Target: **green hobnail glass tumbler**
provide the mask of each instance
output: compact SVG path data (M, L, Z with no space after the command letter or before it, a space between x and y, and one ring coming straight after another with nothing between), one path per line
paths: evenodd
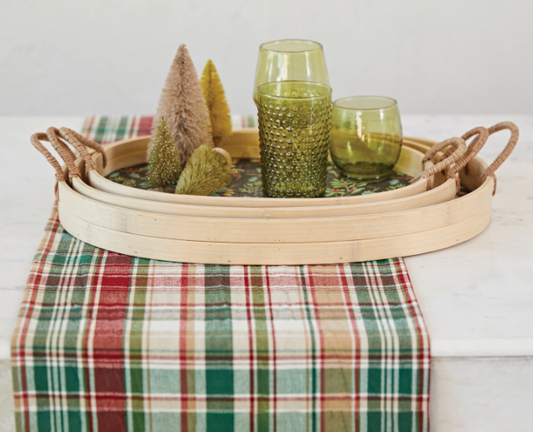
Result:
M286 81L263 84L258 87L257 100L263 195L268 197L287 198L305 198L321 196L325 194L331 122L331 88L325 85L300 81Z
M339 169L342 175L357 180L372 181L385 179L391 174L400 154L402 142L402 126L397 102L391 98L376 96L359 96L340 99L333 103L330 149L332 160Z
M278 81L303 81L329 85L329 79L322 45L317 42L306 40L289 39L269 42L265 43L260 46L254 88L254 101L256 101L257 91L258 86L262 84Z

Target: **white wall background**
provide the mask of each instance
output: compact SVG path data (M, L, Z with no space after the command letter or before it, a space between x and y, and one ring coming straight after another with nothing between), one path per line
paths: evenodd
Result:
M0 115L111 114L153 113L170 64L179 44L186 43L199 73L209 57L215 62L225 86L233 113L253 113L252 90L258 47L261 42L283 38L307 38L323 43L335 98L360 94L378 94L397 98L403 113L473 114L478 113L533 113L533 2L529 0L267 0L0 0Z

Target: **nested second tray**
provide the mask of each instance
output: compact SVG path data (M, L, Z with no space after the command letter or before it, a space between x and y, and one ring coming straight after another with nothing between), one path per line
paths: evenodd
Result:
M118 142L106 145L104 149L106 161L105 167L103 155L97 153L93 154L94 166L89 167L88 178L88 183L96 189L118 195L147 200L182 204L233 207L264 207L268 208L277 207L323 206L359 204L400 198L417 194L427 189L427 181L424 177L403 188L374 194L334 198L288 198L281 200L273 200L269 198L232 197L231 201L226 200L222 197L211 197L169 194L155 191L138 189L118 184L106 178L107 175L121 168L136 165L147 161L147 150L150 137L143 137ZM260 158L258 130L244 130L235 132L223 146L233 158L252 157ZM424 155L409 147L403 147L395 170L416 178L421 174L423 167L422 160Z
M302 199L281 199L241 197L210 197L177 195L135 188L115 183L105 177L116 170L146 162L146 151L149 140L147 137L117 142L104 147L106 163L104 168L103 155L94 153L88 163L81 157L76 160L76 170L82 173L88 168L85 181L81 178L74 178L72 184L74 189L83 195L102 202L141 211L188 216L250 218L273 218L335 216L369 214L405 210L435 204L453 199L458 191L454 180L444 178L439 171L435 176L435 188L426 192L428 184L427 178L420 178L413 183L400 189L372 194L346 197ZM395 169L414 177L420 176L423 168L424 153L415 148L412 140L406 139L398 162ZM258 140L257 131L244 131L236 141L246 143L236 149L231 139L226 146L235 158L245 155L258 155ZM462 149L457 149L456 157L460 156ZM243 136L247 137L246 141L241 140Z

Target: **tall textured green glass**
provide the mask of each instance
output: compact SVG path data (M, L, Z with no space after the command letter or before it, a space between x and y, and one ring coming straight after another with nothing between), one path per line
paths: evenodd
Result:
M262 84L278 81L303 81L329 85L329 79L325 61L323 48L321 44L313 41L291 39L268 42L260 45L254 88L254 99L256 102L257 90L258 86Z
M340 99L333 104L332 125L330 148L332 160L340 170L343 176L359 180L379 180L388 177L399 158L402 142L402 129L400 115L397 103L394 99L374 96L360 96Z
M300 81L286 81L263 84L258 87L257 101L259 121L259 131L263 188L263 196L297 198L322 196L325 192L326 184L328 152L331 124L331 88L325 85Z

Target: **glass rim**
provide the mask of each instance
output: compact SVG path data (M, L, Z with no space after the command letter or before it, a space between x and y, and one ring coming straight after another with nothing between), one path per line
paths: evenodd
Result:
M257 93L265 96L278 99L295 100L316 99L331 96L332 92L332 88L328 85L320 83L307 81L297 80L285 80L283 81L274 81L266 83L260 84L257 88ZM311 84L320 87L326 88L328 91L324 95L295 97L289 96L281 96L269 94L262 91L261 92L261 88L268 85L276 84L280 84L283 83L298 83Z
M260 50L281 53L302 53L315 51L319 50L323 50L323 46L318 42L310 40L300 39L283 39L279 40L275 40L263 43L260 46ZM307 44L315 46L309 49L304 49L296 51L290 51L267 48L265 46L269 44L275 44L282 43L285 42L298 42Z
M370 95L362 95L360 96L351 96L342 98L337 100L333 102L333 106L339 109L351 110L356 111L371 111L382 110L392 108L398 105L397 101L396 99L384 96ZM361 99L370 98L381 99L388 102L390 104L374 108L363 108L351 107L343 106L339 105L340 102L348 100Z

